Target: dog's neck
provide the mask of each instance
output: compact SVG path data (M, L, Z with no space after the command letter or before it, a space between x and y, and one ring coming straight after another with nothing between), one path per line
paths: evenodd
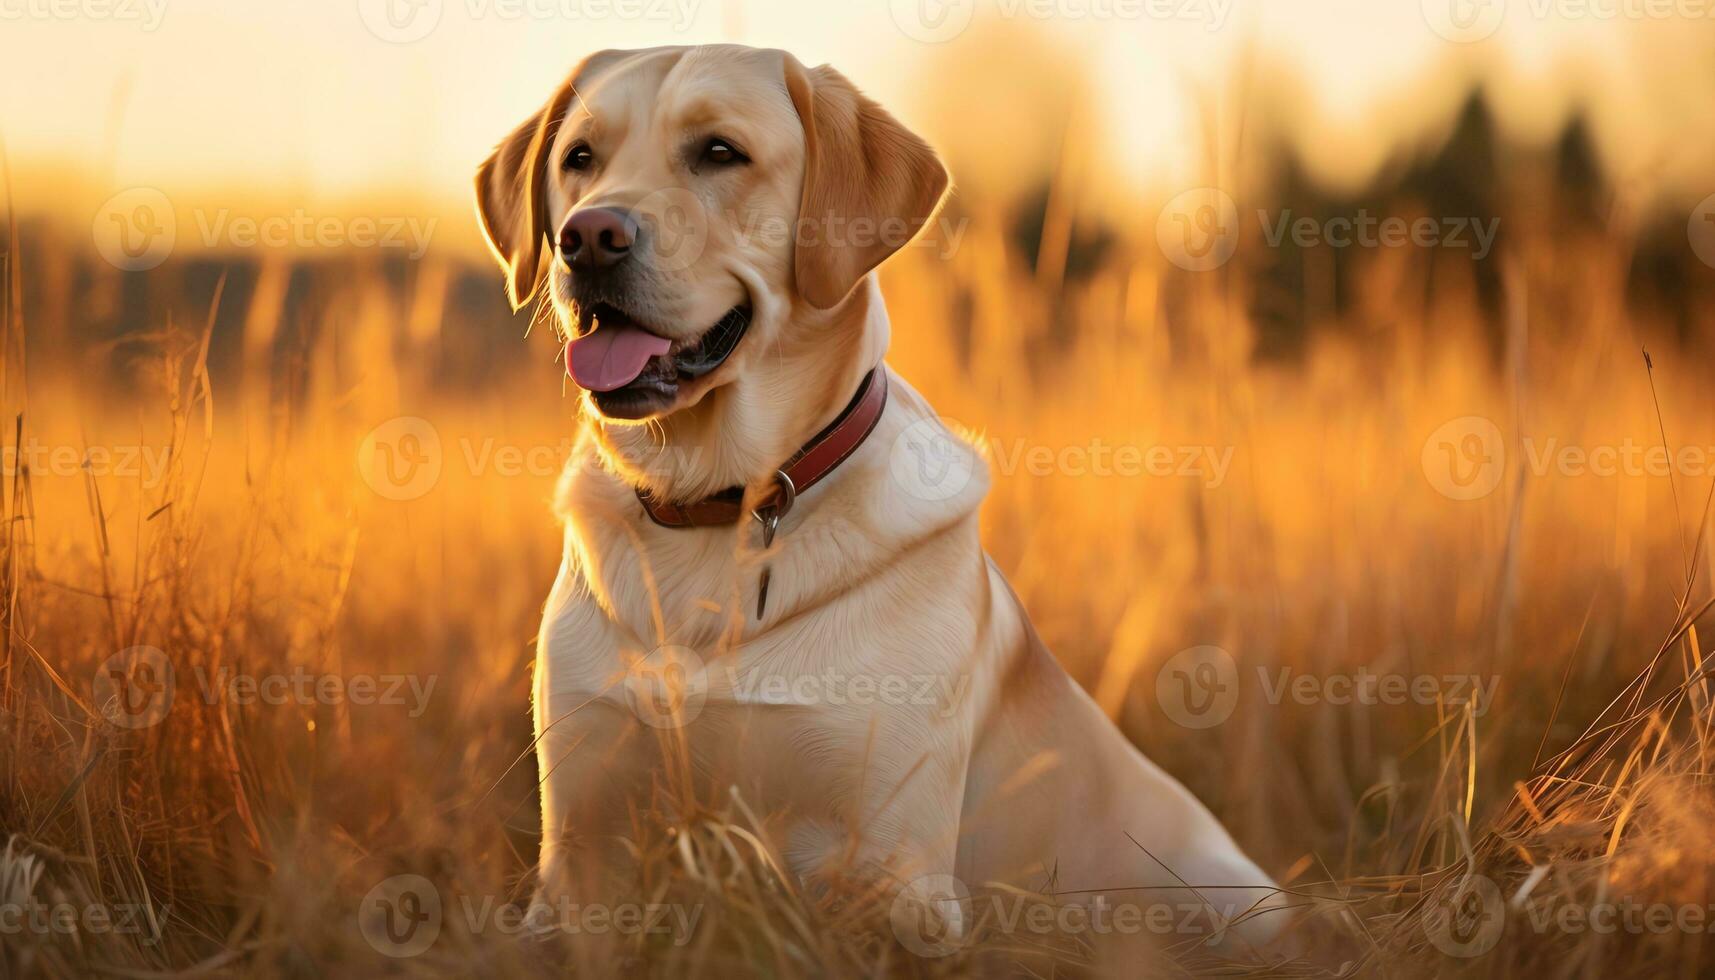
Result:
M835 418L848 403L867 372L880 363L888 345L889 318L873 273L839 305L827 311L792 311L793 320L768 349L752 351L740 378L710 392L696 405L647 426L617 426L586 418L592 441L605 466L624 481L660 499L689 503L734 486L760 487L772 480L776 469Z

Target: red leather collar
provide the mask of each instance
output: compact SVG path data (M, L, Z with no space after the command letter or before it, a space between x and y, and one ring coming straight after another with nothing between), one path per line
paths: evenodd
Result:
M759 501L754 511L759 520L770 507L776 520L790 509L797 495L817 484L854 453L876 427L886 405L888 384L885 366L878 366L866 375L852 399L839 415L776 471L774 488ZM687 504L652 499L641 487L636 491L646 513L656 524L670 528L706 527L733 524L743 516L744 487L732 487Z

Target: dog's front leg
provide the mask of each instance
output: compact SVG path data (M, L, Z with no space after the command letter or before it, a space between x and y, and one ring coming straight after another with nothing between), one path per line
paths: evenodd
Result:
M955 941L964 935L968 903L949 899L954 894L969 896L964 884L953 879L968 757L968 740L951 717L925 718L898 708L875 724L871 739L855 733L847 744L857 795L850 803L843 826L802 824L788 838L788 861L812 889L840 878L857 885L856 891L881 895L896 933L909 946L917 936L927 937L924 942Z
M914 773L909 773L892 802L884 803L883 818L877 821L866 842L876 854L890 854L889 920L896 937L914 952L945 947L965 940L973 915L969 885L954 877L965 773L962 751L956 765L945 759L924 758Z
M625 844L627 801L637 798L626 776L639 772L645 764L646 739L626 711L609 703L573 697L543 699L537 707L539 733L536 747L540 782L542 831L535 905L593 895L605 895L626 887L622 876L631 870L630 850Z
M627 832L626 813L647 770L648 753L653 742L624 702L623 689L616 689L617 639L579 581L577 569L567 562L550 596L538 642L533 709L542 823L538 878L532 912L585 895L611 894L630 854L621 837Z

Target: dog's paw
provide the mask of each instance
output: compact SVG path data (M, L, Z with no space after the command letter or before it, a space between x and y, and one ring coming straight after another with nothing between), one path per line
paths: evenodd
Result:
M908 950L921 956L938 957L957 951L969 937L968 914L972 898L968 887L956 877L946 874L930 874L904 883L893 900L889 912L890 924L895 935Z

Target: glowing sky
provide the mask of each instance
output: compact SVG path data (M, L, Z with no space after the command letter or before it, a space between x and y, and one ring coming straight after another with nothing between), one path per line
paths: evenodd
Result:
M972 58L1002 32L1042 47L1044 57L1088 74L1103 164L1140 188L1192 178L1200 163L1198 112L1245 63L1288 65L1302 80L1310 110L1301 130L1313 164L1335 177L1357 174L1379 162L1395 134L1452 111L1462 64L1497 65L1496 108L1510 125L1552 131L1573 96L1595 101L1597 132L1638 179L1693 183L1687 160L1705 160L1715 128L1714 0L727 0L0 0L0 136L19 171L43 160L113 188L144 184L186 194L217 185L317 202L388 193L452 200L463 197L474 165L498 137L536 106L573 61L594 48L729 40L791 49L808 63L832 62L936 140L997 139L1050 143L1054 135L1023 131L950 134L960 102L986 105L987 119L1007 119L1003 83L930 91L934 62ZM989 69L1028 87L1040 65L1027 56Z

